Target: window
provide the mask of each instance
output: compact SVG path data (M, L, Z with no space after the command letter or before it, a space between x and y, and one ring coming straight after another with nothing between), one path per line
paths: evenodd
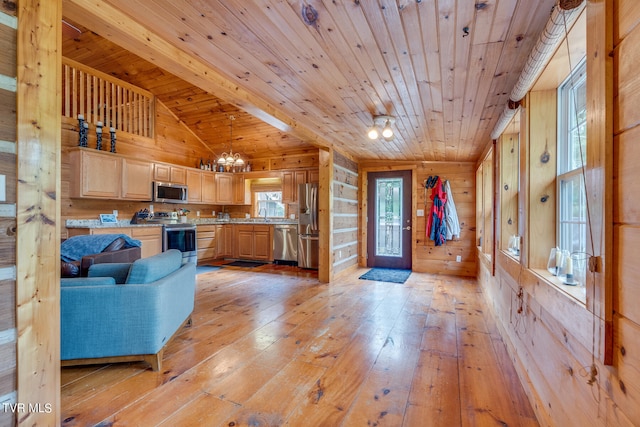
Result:
M558 95L558 148L557 181L558 203L557 244L559 248L577 256L578 264L573 267L582 272L586 271L586 246L587 227L585 187L583 169L586 157L586 63L583 61L559 88Z
M255 191L255 210L256 208L255 216L260 217L278 217L280 218L285 217L285 207L282 201L282 191Z

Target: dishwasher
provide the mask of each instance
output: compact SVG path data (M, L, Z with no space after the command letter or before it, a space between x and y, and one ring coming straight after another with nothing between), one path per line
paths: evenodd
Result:
M273 252L274 264L278 264L297 265L298 240L297 225L290 224L274 225L273 244Z

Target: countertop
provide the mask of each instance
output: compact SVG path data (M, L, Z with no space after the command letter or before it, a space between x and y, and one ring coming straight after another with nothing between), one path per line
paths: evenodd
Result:
M298 220L282 219L275 219L265 220L261 218L237 219L222 220L215 218L201 218L186 221L190 224L201 225L232 224L245 224L268 225L298 225ZM85 228L89 229L98 228L120 228L143 227L159 227L163 225L159 223L149 223L141 222L137 224L131 224L129 220L120 220L116 223L103 224L99 220L77 219L68 219L66 222L66 228Z

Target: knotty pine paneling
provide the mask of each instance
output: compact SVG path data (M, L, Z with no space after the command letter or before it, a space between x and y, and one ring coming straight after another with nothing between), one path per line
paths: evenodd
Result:
M475 163L445 163L431 162L427 164L418 164L416 171L417 190L414 210L421 209L425 211L425 217L417 217L414 225L416 242L413 266L413 270L423 272L449 274L465 276L474 276L476 271L475 254L475 194ZM457 211L461 229L460 236L456 239L448 241L442 246L435 246L434 242L426 236L426 223L432 203L430 197L432 189L425 189L424 184L428 177L437 175L443 180L449 180L451 187L452 195ZM456 262L456 256L461 256L461 262Z
M582 303L546 283L505 255L497 255L496 277L492 277L485 265L481 263L479 279L488 306L496 317L496 322L541 425L633 426L640 418L640 317L637 313L639 271L637 257L640 246L640 201L636 196L640 179L638 139L640 135L640 118L638 114L640 79L637 70L640 59L638 44L640 37L640 7L636 0L618 0L611 2L587 3L588 13L599 13L598 19L605 19L604 6L612 7L614 48L613 93L618 95L614 101L613 190L613 279L610 284L613 288L613 366L604 366L599 360L602 332L604 321L587 310ZM530 121L531 161L536 161L545 145L545 135L553 136L555 124L541 125ZM548 117L555 123L549 107L555 104L544 99L552 97L541 94L529 97L527 108L537 110L534 117ZM541 225L527 230L532 244L543 245L539 233ZM555 190L552 184L546 188L533 188L537 193L529 195L533 204L545 190ZM594 363L598 373L593 384L587 384L589 368ZM531 174L538 178L545 173L533 163ZM535 205L529 214L531 218L542 213ZM549 143L550 152L556 145ZM588 303L593 295L587 295ZM601 230L594 230L596 236Z

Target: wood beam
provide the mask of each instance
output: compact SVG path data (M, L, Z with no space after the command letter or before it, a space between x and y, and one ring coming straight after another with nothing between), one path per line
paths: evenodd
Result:
M60 210L61 78L61 29L62 7L61 0L18 0L17 71L17 218L16 283L18 344L17 348L18 370L18 403L37 405L42 411L17 412L17 425L60 425L60 315L59 292L60 256Z

